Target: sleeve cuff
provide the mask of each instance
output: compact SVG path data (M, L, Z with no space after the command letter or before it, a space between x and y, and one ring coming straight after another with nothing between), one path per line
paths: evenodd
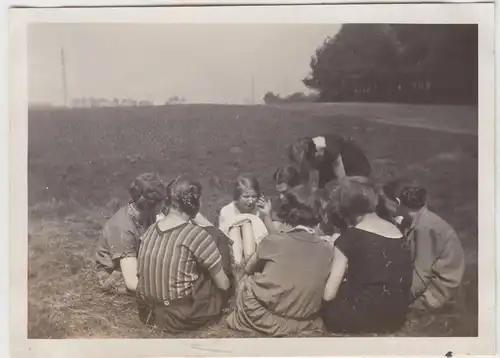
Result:
M126 258L133 257L133 258L137 258L137 254L134 252L124 252L122 253L116 253L111 255L112 260L114 260Z
M210 269L209 267L209 271L212 277L218 274L222 269L222 266L220 258Z

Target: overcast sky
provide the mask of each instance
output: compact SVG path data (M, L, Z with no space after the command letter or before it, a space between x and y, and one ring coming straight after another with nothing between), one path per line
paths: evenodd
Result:
M190 102L241 103L252 98L252 75L254 79L256 101L260 101L267 91L284 94L307 90L300 80L308 74L310 57L327 36L334 36L341 27L336 24L286 25L192 24L38 24L30 26L28 41L29 71L29 92L30 102L50 102L60 105L63 101L61 59L61 48L64 47L69 98L88 96L109 98L130 98L164 103L171 95L183 96Z

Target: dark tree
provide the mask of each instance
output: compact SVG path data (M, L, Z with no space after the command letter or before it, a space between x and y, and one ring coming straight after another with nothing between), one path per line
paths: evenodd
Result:
M425 25L403 24L394 25L386 24L349 24L343 26L335 37L326 39L322 46L317 49L310 62L311 72L303 81L305 85L319 92L319 101L384 101L426 103L477 103L477 25L447 25L435 24Z

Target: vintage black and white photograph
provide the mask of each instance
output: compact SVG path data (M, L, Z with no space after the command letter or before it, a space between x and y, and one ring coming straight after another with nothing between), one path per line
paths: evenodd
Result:
M479 78L480 56L480 25L476 22L351 21L323 22L117 22L31 22L26 26L27 116L27 331L28 339L137 338L147 339L260 338L428 337L479 337L479 242L494 241L492 228L479 229L479 170L480 142L493 139L480 134L480 92Z

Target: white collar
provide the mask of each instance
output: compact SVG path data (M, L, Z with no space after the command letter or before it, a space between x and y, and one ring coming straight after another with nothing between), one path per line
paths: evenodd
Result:
M294 231L305 231L310 234L316 234L316 230L312 228L301 225L297 225L289 230L289 232Z
M319 137L315 137L312 139L317 149L322 149L326 148L326 141L324 137L318 136Z

